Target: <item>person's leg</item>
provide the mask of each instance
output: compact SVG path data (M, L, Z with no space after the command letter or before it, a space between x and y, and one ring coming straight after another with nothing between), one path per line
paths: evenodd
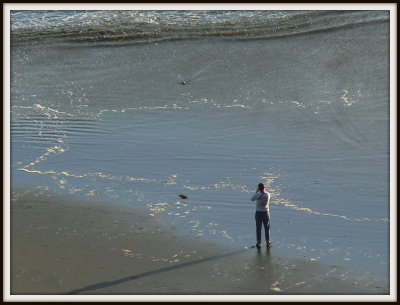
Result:
M265 237L267 246L270 246L271 242L270 237L270 216L268 211L266 214L265 212L265 218L263 219L263 223L265 231Z
M258 247L261 243L261 239L262 221L262 214L258 212L256 212L255 215L256 227L256 231L257 245Z

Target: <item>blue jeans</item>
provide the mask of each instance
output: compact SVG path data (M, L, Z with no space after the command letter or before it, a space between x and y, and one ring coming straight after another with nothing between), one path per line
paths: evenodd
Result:
M270 217L269 212L264 212L256 211L255 215L256 225L256 229L257 243L261 243L261 237L262 225L264 225L266 242L267 244L270 240Z

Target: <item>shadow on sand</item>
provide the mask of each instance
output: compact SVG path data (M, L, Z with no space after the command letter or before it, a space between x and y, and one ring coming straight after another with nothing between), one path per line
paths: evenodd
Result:
M254 248L255 247L246 247L239 250L227 253L204 258L197 260L179 264L172 266L167 267L130 276L119 279L112 281L107 281L98 283L78 289L73 290L67 293L67 295L78 294L104 288L113 286L130 281L150 276L152 275L170 271L202 263L232 256L239 254L247 250Z

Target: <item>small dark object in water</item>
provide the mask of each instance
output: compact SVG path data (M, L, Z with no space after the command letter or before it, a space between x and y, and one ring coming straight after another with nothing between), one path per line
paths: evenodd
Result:
M185 196L187 195L181 194L178 196L183 199L187 199L189 197Z
M182 83L180 84L184 85L188 83L190 81L188 80L184 80L180 82Z

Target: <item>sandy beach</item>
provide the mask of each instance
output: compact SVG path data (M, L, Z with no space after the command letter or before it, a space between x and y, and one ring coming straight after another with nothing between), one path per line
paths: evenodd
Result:
M271 251L232 247L225 247L188 235L162 223L156 218L133 208L92 201L80 202L73 198L45 195L33 196L26 194L13 199L11 203L11 295L66 295L66 299L71 295L184 295L280 295L373 294L386 294L387 290L354 280L349 277L349 271L337 266L324 266L315 261L305 259L291 260L275 255L273 247Z
M6 38L4 47L9 49L5 133L11 136L5 143L7 154L3 205L4 257L3 281L6 301L101 300L136 299L144 295L149 300L253 300L257 297L267 300L352 301L387 301L397 294L396 214L392 170L392 78L391 61L395 5L347 6L342 9L277 9L268 6L253 9L169 10L138 9L135 5L121 8L83 6L69 9L7 4L5 11ZM254 203L250 199L260 181L271 195L270 205L272 250L252 248L255 243Z

